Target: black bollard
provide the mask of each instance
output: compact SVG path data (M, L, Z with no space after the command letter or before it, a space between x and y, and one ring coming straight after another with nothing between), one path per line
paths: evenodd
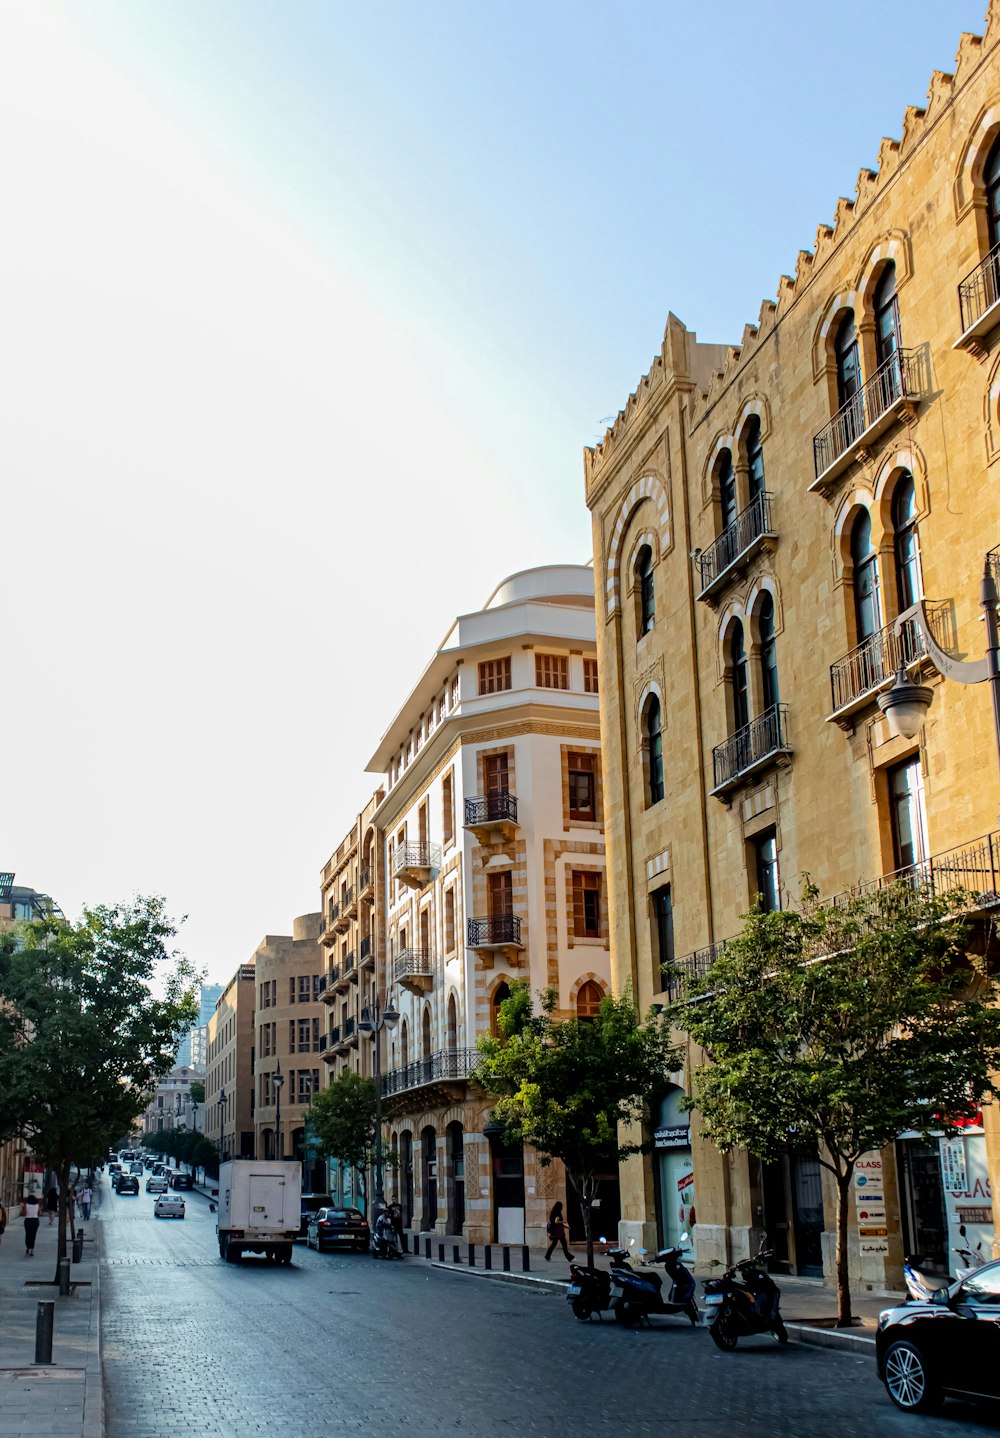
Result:
M438 1261L441 1263L445 1262L444 1257L445 1246L442 1242L438 1242Z
M502 1249L502 1268L503 1272L510 1272L510 1246L504 1245Z
M530 1255L528 1245L522 1245L522 1272L528 1272L530 1269Z
M67 1258L59 1258L57 1266L59 1292L60 1296L69 1296L70 1292L70 1260Z
M54 1320L54 1301L38 1301L36 1316L36 1335L34 1364L39 1365L48 1365L52 1363L53 1332Z
M426 1259L430 1260L432 1256L432 1242L429 1236L425 1238L425 1255Z
M485 1269L490 1270L492 1269L492 1246L487 1243L484 1247L484 1265Z
M470 1242L468 1250L468 1262L470 1267L475 1267L475 1245Z
M453 1264L458 1265L460 1264L460 1252L459 1247L456 1243L453 1247L453 1253L452 1260Z

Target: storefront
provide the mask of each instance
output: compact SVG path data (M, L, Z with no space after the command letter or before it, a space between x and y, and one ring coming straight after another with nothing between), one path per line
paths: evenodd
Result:
M681 1247L687 1256L694 1257L694 1226L697 1220L695 1202L695 1183L690 1136L690 1117L683 1107L685 1093L679 1086L671 1086L661 1100L653 1130L654 1162L654 1177L656 1192L658 1240L665 1247Z
M925 1265L943 1272L955 1271L954 1249L961 1246L979 1250L985 1259L991 1258L995 1233L985 1140L981 1116L952 1136L905 1134L897 1141L896 1152L899 1180L901 1225L905 1255L919 1257Z

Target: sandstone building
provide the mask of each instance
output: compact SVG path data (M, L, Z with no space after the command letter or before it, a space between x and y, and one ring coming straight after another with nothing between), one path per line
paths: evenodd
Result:
M641 1007L666 999L660 965L669 958L698 973L754 900L782 905L807 871L827 896L911 865L941 866L988 895L1000 889L997 758L988 684L962 685L938 672L919 623L894 619L923 598L935 639L952 655L972 659L984 653L978 591L986 554L1000 542L1000 8L992 5L985 37L962 36L953 74L934 74L925 107L906 110L900 138L881 141L876 168L861 170L854 199L844 199L736 345L706 345L670 314L659 354L598 447L585 454L586 498L593 520L615 988L631 982ZM623 1233L653 1246L692 1228L700 1260L745 1255L765 1228L790 1270L814 1274L832 1270L832 1206L814 1153L803 1151L774 1166L719 1156L678 1107L688 1074L664 1077L651 1158L629 1160L622 1172ZM868 1284L898 1283L903 1251L920 1251L945 1264L961 1220L988 1253L996 1233L990 1179L1000 1177L997 1116L988 1112L983 1125L931 1148L905 1136L882 1155L887 1231L854 1234L855 1264ZM876 702L901 665L933 688L924 731L913 741L892 737Z
M204 1131L207 1137L216 1144L223 1159L256 1156L254 1063L255 1059L255 1022L256 968L253 962L240 966L226 986L222 987L206 1026L206 1065Z
M323 930L323 915L312 912L294 919L292 936L266 936L253 955L256 989L254 1078L255 1082L254 1128L257 1159L305 1158L305 1118L314 1093L319 1091L321 1039L325 1013L319 997L324 965L320 937Z

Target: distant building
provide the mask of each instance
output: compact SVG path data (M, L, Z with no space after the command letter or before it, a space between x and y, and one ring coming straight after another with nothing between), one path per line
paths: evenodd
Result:
M191 1084L205 1082L205 1071L189 1065L176 1065L158 1083L142 1119L142 1126L147 1133L164 1132L183 1127L191 1131L203 1131L203 1104L197 1105L191 1099Z
M198 1031L206 1029L224 986L219 984L201 986L199 1013L195 1025L183 1038L178 1048L176 1061L179 1066L205 1067L205 1045L207 1041L203 1033L199 1038Z
M254 1030L256 969L253 962L241 965L223 990L204 1032L207 1040L205 1131L207 1137L218 1146L223 1157L255 1158Z

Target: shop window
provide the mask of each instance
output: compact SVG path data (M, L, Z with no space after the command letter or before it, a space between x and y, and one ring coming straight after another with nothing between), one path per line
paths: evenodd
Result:
M540 688L567 690L569 686L568 669L568 655L535 654L536 686Z
M570 752L567 758L569 814L571 819L586 822L596 820L596 756L590 753Z
M602 873L595 871L574 871L572 881L573 903L573 933L576 938L601 938L601 901Z
M505 691L511 689L511 661L510 656L500 658L479 663L479 695L485 695ZM453 689L453 703L458 696Z

